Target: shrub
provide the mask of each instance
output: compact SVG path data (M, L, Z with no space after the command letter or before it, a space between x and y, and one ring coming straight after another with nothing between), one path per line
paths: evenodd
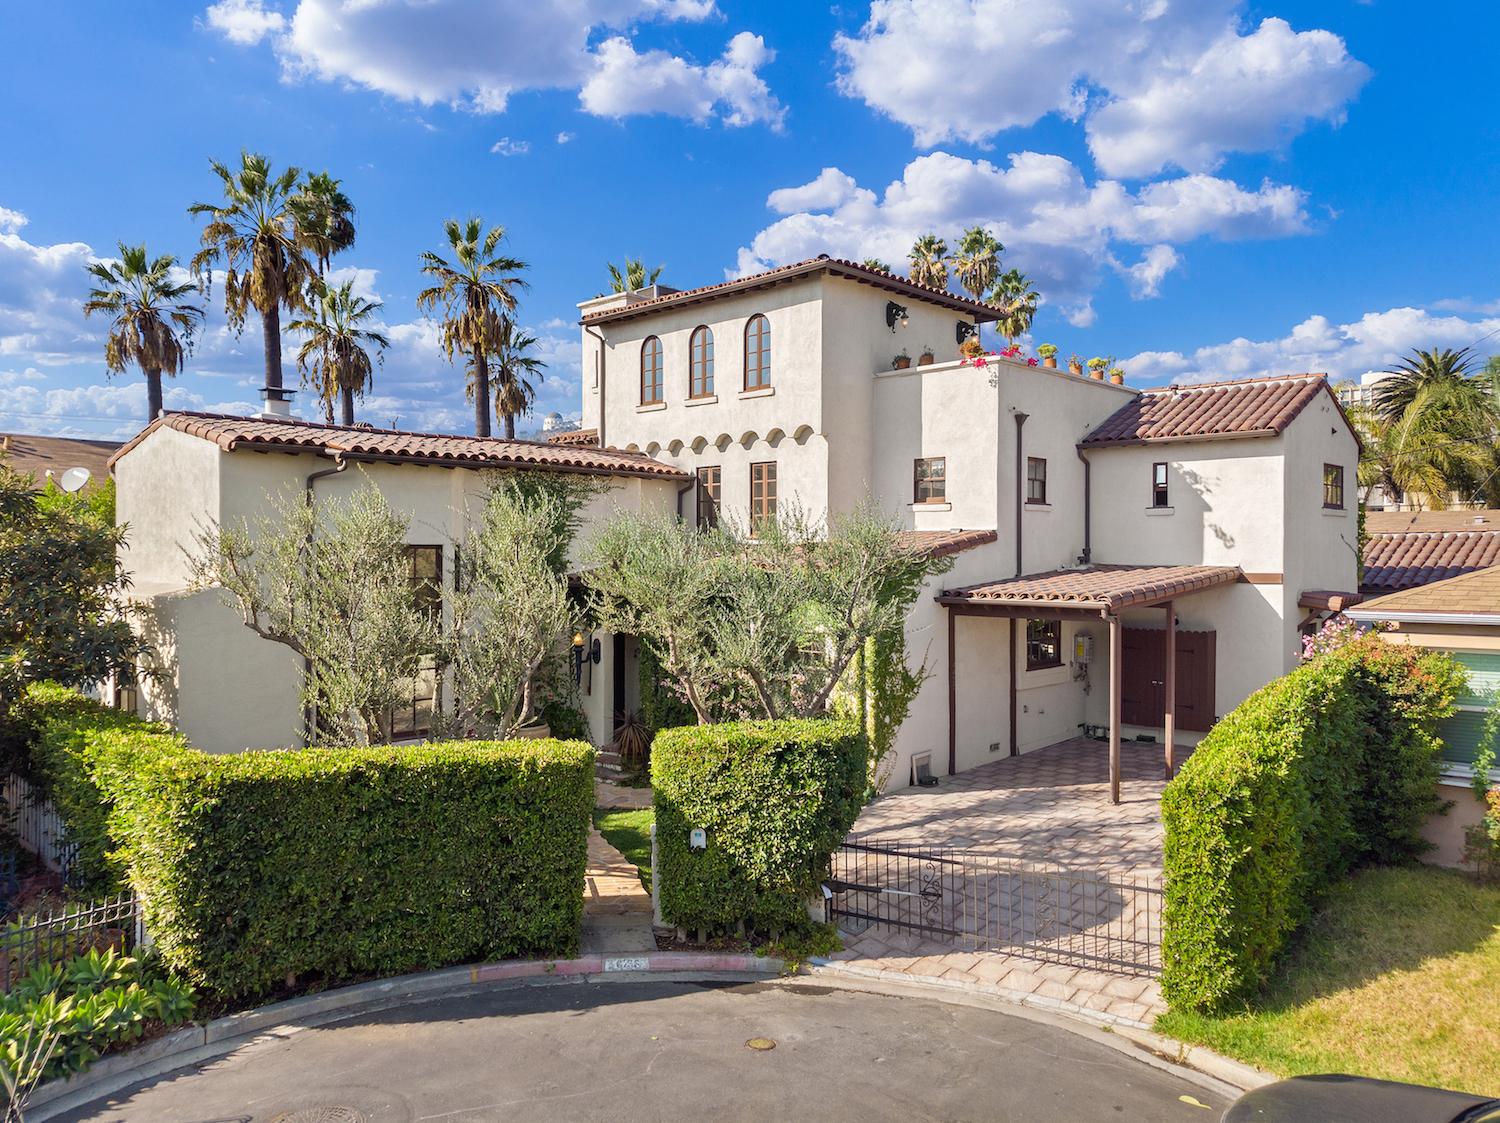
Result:
M1422 852L1421 824L1442 805L1437 794L1437 720L1449 713L1463 674L1447 656L1390 645L1371 635L1311 661L1252 695L1211 730L1163 795L1166 888L1163 949L1163 995L1174 1008L1212 1010L1249 996L1263 984L1288 941L1332 883L1360 863L1407 863Z
M325 980L398 973L487 958L573 954L579 935L589 816L593 804L591 746L557 741L461 742L332 750L263 751L217 756L201 753L156 727L78 699L60 703L43 723L42 755L70 829L113 869L126 868L166 966L191 983L228 998L265 993L294 975Z
M676 728L658 732L651 751L662 915L669 924L724 933L744 925L753 931L774 933L801 928L807 922L806 905L829 870L829 858L851 828L862 804L868 748L865 736L854 722L823 720L785 720ZM689 833L695 826L706 830L707 848L698 852L689 847Z

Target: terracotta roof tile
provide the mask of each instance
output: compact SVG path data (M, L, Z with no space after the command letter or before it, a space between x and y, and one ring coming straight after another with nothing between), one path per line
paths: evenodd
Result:
M547 436L546 443L555 445L593 447L598 446L598 428L593 428L554 432Z
M827 273L845 277L901 295L938 304L984 322L997 320L1002 311L993 305L958 296L946 290L916 283L906 278L844 259L836 259L824 255L732 280L666 294L660 296L586 314L580 322L589 325L631 318L664 308L689 305L723 296L788 282L810 274Z
M107 478L110 457L121 447L119 442L14 434L0 434L0 463L5 463L15 470L34 477L39 485L46 480L49 470L55 477L73 466L87 468L91 474L90 486L98 485Z
M1330 392L1324 375L1302 375L1149 389L1136 396L1081 441L1087 447L1233 436L1279 435L1320 392Z
M1368 600L1354 614L1361 619L1384 619L1383 613L1427 613L1459 616L1480 614L1500 616L1500 567L1491 567Z
M679 470L643 454L564 446L539 442L424 433L360 427L343 427L303 421L187 412L165 413L112 456L110 468L157 427L166 427L214 442L227 452L242 448L289 452L312 451L329 455L476 468L515 467L601 475L631 476L681 480L691 478Z
M1129 607L1151 604L1238 581L1242 575L1239 567L1098 565L1080 569L1058 570L944 591L939 599L945 603L973 603L1025 607L1075 607L1104 610L1113 613Z
M1467 509L1462 508L1440 511L1366 511L1365 529L1370 535L1417 531L1500 530L1500 509Z
M956 554L997 540L997 532L993 530L945 530L923 531L912 530L899 532L898 537L901 543L913 551L926 553L930 557L937 558Z
M1360 590L1366 593L1387 593L1425 585L1500 564L1500 528L1457 531L1411 531L1400 533L1370 535L1364 548L1364 569Z

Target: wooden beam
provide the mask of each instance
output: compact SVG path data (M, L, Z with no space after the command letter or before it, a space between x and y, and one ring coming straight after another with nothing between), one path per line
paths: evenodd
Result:
M953 599L939 598L938 602L948 609L952 615L1006 619L1028 619L1082 621L1098 622L1104 613L1104 606L1052 608L1041 605L990 605Z
M948 741L948 775L954 775L956 771L956 699L957 695L956 674L955 641L956 613L950 609L947 615Z
M1112 804L1119 804L1121 787L1120 772L1120 736L1122 687L1121 672L1122 650L1122 622L1120 616L1112 615L1108 617L1110 644L1109 741L1109 767Z
M1166 615L1165 638L1166 648L1164 686L1165 690L1164 723L1165 778L1170 781L1175 773L1175 709L1176 687L1176 633L1175 604L1169 600L1164 606Z

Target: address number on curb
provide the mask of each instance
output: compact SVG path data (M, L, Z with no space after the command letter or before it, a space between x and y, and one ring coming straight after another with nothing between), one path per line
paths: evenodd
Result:
M603 963L603 971L608 972L626 972L645 971L649 970L649 959L645 957L617 957L613 958L606 958Z

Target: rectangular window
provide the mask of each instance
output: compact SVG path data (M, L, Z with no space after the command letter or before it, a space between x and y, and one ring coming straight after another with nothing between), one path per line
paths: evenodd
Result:
M1325 508L1342 510L1345 506L1343 466L1325 463L1323 470L1323 504Z
M435 661L430 654L424 654L417 674L409 684L409 701L392 709L388 719L390 736L394 739L416 738L430 734L438 696ZM411 567L411 585L414 604L440 623L443 597L442 574L443 548L439 545L413 545L406 548Z
M1164 462L1155 462L1152 467L1152 500L1151 507L1156 508L1165 508L1169 506L1168 476L1168 464Z
M946 457L941 457L917 458L914 463L914 504L946 502Z
M1026 666L1029 671L1062 666L1061 625L1060 621L1028 620L1026 632Z
M777 462L758 462L750 464L750 521L752 534L761 526L775 518L777 495Z
M1027 457L1027 496L1026 503L1031 504L1047 504L1047 461L1043 458Z
M708 466L697 469L696 520L698 528L707 528L718 525L720 500L721 466Z

